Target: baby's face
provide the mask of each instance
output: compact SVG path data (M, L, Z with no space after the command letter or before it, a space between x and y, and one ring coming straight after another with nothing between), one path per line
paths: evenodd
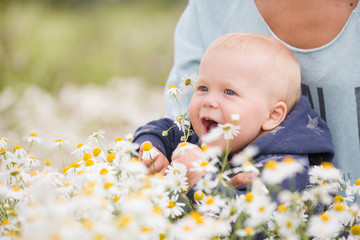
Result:
M231 142L231 148L232 152L237 152L241 150L254 140L260 134L263 122L269 114L271 108L270 93L269 87L266 79L271 71L263 66L267 66L261 56L255 56L244 53L239 56L239 52L234 54L233 50L219 50L215 49L207 51L202 60L199 71L198 81L196 85L195 92L191 100L189 108L189 114L194 130L200 138L209 133L217 124L232 123L231 114L237 114L241 117L237 124L241 127L240 133ZM221 146L224 151L226 144L222 137L216 144Z

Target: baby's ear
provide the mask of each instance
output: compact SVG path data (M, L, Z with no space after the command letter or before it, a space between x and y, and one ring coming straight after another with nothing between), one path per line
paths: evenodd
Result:
M264 122L262 126L262 129L266 131L269 131L275 128L285 119L287 112L287 105L282 101L278 101L280 102L276 102L270 112L267 118Z

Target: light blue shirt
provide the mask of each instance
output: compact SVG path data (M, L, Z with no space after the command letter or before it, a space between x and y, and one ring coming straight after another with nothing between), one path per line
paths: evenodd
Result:
M331 131L335 149L334 165L346 175L350 174L353 183L360 175L360 3L353 11L343 29L332 41L321 47L312 49L300 49L289 45L285 43L294 54L300 63L302 78L302 94L308 97L312 106L327 123ZM198 71L201 58L209 44L223 34L235 32L260 33L272 36L277 38L260 14L253 0L190 0L188 5L178 23L175 33L175 53L174 64L165 87L166 116L171 117L172 109L178 109L177 104L174 100L168 98L166 93L169 86L173 84L178 86L184 74L189 75ZM182 109L186 111L191 97L191 93L180 99Z

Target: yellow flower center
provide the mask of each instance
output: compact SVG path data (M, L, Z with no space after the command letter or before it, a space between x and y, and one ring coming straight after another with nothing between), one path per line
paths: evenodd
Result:
M149 142L145 142L143 146L143 151L150 151L152 148L153 147L151 143Z
M352 227L350 231L352 235L354 235L359 236L360 234L360 226L357 224L356 224L353 226Z
M129 216L125 216L127 215L123 216L120 217L118 226L122 228L126 227L129 223L131 221L131 217Z
M34 137L38 137L37 133L33 132L29 134L29 136Z
M208 163L210 162L204 161L202 161L200 165L201 167L205 167L210 164Z
M289 209L284 205L282 204L278 206L277 211L280 212L285 212Z
M71 162L70 168L78 168L80 165L78 163L74 162L72 164Z
M0 151L2 153L6 153L4 152L9 151L5 148L1 148Z
M325 168L333 168L333 164L329 162L322 162L321 165L322 166Z
M93 155L96 157L103 151L99 148L94 148L93 151Z
M176 206L176 204L172 201L170 201L167 207L168 208L172 208Z
M80 148L85 145L81 143L77 145L77 148Z
M63 174L64 174L68 171L70 167L67 167L63 169Z
M247 227L244 229L247 234L249 235L253 234L255 230L254 229L250 227Z
M246 163L245 161L242 165L242 167L246 167L254 165L250 162L248 160Z
M120 138L117 138L116 137L115 142L123 141L123 138L119 137Z
M293 224L292 223L291 221L287 221L286 224L287 228L291 228Z
M59 143L64 141L62 139L58 139L54 141L56 142L54 143Z
M325 214L323 214L319 217L325 222L326 222L330 220L330 219L329 215Z
M159 236L160 240L165 240L166 239L166 235L162 233L163 234L159 234Z
M82 222L84 226L88 229L92 229L93 225L92 222L86 219L85 218Z
M83 156L83 160L85 161L92 158L93 156L89 153L85 153Z
M277 162L273 160L271 160L267 162L264 167L268 169L276 170L277 168Z
M334 197L334 203L341 203L345 200L344 199L342 196L338 195Z
M339 211L344 211L345 209L343 204L339 203L340 204L336 204L334 207L334 210Z
M204 218L202 214L198 212L194 211L193 210L190 214L189 212L189 216L197 222L195 223L202 224L204 222Z
M201 146L201 150L204 151L208 150L209 148L209 146L208 145L203 143Z
M153 228L151 227L145 227L141 228L141 231L144 232L148 232L153 231Z
M15 151L19 149L21 149L23 148L19 145L15 145L17 146L14 146L13 150Z
M173 88L177 88L176 85L170 85L168 89L169 89L169 90Z
M113 162L114 158L115 160L115 155L114 154L110 154L107 156L107 160L109 163Z
M246 202L251 202L254 197L254 195L252 193L248 192L247 194L246 192L245 199Z
M44 160L44 165L49 166L51 165L51 161L48 160Z
M104 188L107 189L108 189L114 185L114 184L110 182L106 182L104 185Z
M360 178L355 181L355 185L358 186L360 185Z
M204 193L201 191L199 190L195 192L194 195L194 199L198 201L202 200L204 197Z
M215 201L214 197L212 196L208 198L205 203L209 205L213 204Z
M191 227L187 225L185 225L183 229L185 230L183 231L190 231L191 229Z
M33 177L37 175L38 175L38 173L34 171L35 172L31 172L30 176Z
M89 159L89 160L86 161L85 165L88 166L93 166L94 165L94 161Z
M121 197L116 195L113 199L114 202L117 202L120 198Z
M109 171L105 168L102 168L100 171L100 175L106 175L108 172Z
M265 210L265 206L260 206L259 209L260 212L263 212Z
M290 164L295 162L295 159L292 157L286 157L282 160L285 164L286 163Z
M184 81L185 86L187 86L191 84L191 80L192 79L188 78Z
M9 220L5 219L4 221L3 219L2 225L6 225L10 223Z
M6 142L7 143L8 142L6 138L1 138L0 136L0 140L2 140Z

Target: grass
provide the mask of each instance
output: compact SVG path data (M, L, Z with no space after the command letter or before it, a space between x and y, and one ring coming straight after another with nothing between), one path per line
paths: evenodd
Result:
M91 83L98 84L105 84L109 78L116 77L124 78L131 77L136 77L148 85L163 86L169 73L173 60L173 34L177 22L186 5L187 1L173 0L139 1L100 1L80 6L53 4L57 1L4 1L0 9L0 91L9 86L14 86L19 89L24 88L30 84L35 84L51 92L55 92L68 82L79 84Z

